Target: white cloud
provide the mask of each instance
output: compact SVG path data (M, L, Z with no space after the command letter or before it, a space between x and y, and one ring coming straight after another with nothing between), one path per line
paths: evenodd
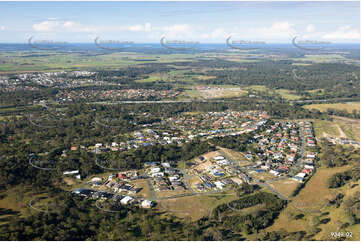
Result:
M179 34L187 34L191 32L191 27L187 24L177 24L175 25L164 27L165 28L163 29L169 33L176 34L174 35Z
M268 26L252 27L245 27L233 26L225 27L221 26L219 27L183 24L184 23L169 25L154 26L150 23L142 23L130 25L98 25L96 26L86 25L72 21L68 21L53 19L47 19L32 26L34 30L40 34L53 34L61 32L67 32L74 37L77 33L80 37L85 33L97 36L117 36L118 32L125 32L124 36L130 39L146 41L158 41L163 35L169 40L175 39L182 40L188 40L204 42L224 42L228 36L232 36L232 40L256 40L269 42L278 41L290 41L295 35L300 39L323 39L328 41L349 40L359 40L360 36L360 31L356 28L352 28L349 26L343 26L334 31L327 32L317 30L313 24L309 24L302 28L304 33L298 33L295 29L293 23L286 21L281 21L271 22ZM0 25L0 30L4 30L4 27Z
M151 31L152 28L150 23L145 23L144 25L140 24L135 25L133 26L129 26L128 29L130 31L138 32L143 31L147 32Z
M328 33L324 34L321 38L327 40L359 40L360 38L360 30L356 28L351 28L351 27L347 25L339 28L335 31Z
M194 28L187 24L176 24L174 25L156 28L154 34L159 36L159 34L163 35L167 38L169 39L174 38L178 38L183 40L185 39L189 39L189 38L193 39L197 38Z
M306 32L310 33L315 31L315 26L312 24L310 24L306 26Z
M0 26L0 31L6 30L5 29L5 27L4 26Z
M273 23L266 27L261 27L243 28L235 27L229 32L228 36L231 35L233 40L252 40L265 41L287 40L291 38L296 32L293 27L293 24L286 21L278 21Z
M65 31L70 32L89 32L94 31L97 29L89 26L85 26L71 21L66 21L54 20L56 21L50 20L45 20L32 26L34 31L41 32L56 32L61 31L61 32Z
M213 30L210 35L210 38L215 38L213 39L222 38L226 38L228 34L227 35L227 31L224 31L226 30L222 28L218 28L214 30Z
M294 29L291 27L294 25L286 21L282 22L277 22L273 23L270 27L262 28L260 30L261 33L259 33L265 37L272 38L287 37L291 34L294 33Z
M93 32L116 31L120 31L143 32L148 32L152 30L152 27L150 23L131 25L109 26L93 26L80 24L72 21L49 20L45 20L32 26L33 30L40 32Z

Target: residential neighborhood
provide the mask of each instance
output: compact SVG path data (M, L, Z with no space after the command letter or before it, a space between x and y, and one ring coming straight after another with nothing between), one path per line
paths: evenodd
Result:
M262 185L266 183L279 180L288 179L301 183L311 177L315 170L315 163L318 157L312 123L308 121L277 121L269 120L266 112L248 111L246 112L216 112L180 118L172 117L157 124L169 128L168 132L159 132L149 127L133 133L134 139L124 142L106 144L98 143L91 147L75 146L70 150L77 150L78 148L89 149L98 154L104 155L110 152L120 152L149 145L175 143L179 145L190 141L196 137L206 140L216 137L234 136L244 133L252 134L252 138L247 141L254 149L244 152L238 152L238 158L233 157L227 150L221 149L204 154L187 163L186 167L181 169L175 161L144 162L144 168L140 170L131 170L107 173L107 175L84 180L83 190L76 190L75 193L89 198L113 201L119 205L126 205L146 207L150 208L159 201L180 197L221 192L232 189L245 183ZM99 162L99 166L103 167L110 164ZM177 132L170 128L177 124ZM64 175L71 175L77 171L64 173ZM137 186L137 181L141 181L142 186ZM148 195L143 192L149 190ZM183 127L182 124L189 124Z

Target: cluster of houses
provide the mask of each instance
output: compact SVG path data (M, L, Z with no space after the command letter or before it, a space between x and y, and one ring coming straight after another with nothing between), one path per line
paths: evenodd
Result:
M197 189L201 190L207 188L211 189L214 188L220 189L228 184L221 179L230 177L233 183L245 182L249 182L253 179L248 173L261 173L267 172L277 177L289 175L292 168L301 171L293 177L293 179L302 182L306 177L311 175L314 171L314 163L317 158L317 154L313 149L313 145L307 148L306 154L301 154L302 150L302 139L305 140L307 146L309 140L315 140L312 127L312 123L308 121L302 122L283 121L270 124L266 126L254 135L252 139L247 142L257 144L257 153L248 152L244 155L248 160L253 161L253 164L245 167L247 173L242 172L240 168L233 164L222 156L216 156L212 158L212 164L208 165L203 171L196 171L204 184L197 184ZM304 156L302 163L298 158ZM235 177L240 178L236 181Z
M114 142L106 144L98 143L93 146L88 147L88 149L98 153L110 151L123 151L161 144L164 145L173 143L180 144L187 143L199 136L202 139L210 139L216 137L222 137L232 135L238 135L243 133L247 133L255 131L263 126L268 120L267 113L258 111L235 112L231 111L224 112L211 112L203 114L180 116L175 116L165 120L160 123L154 123L149 126L158 125L165 131L157 131L148 127L144 129L136 131L131 134L132 138L124 142ZM72 147L73 151L79 148L77 147ZM174 131L173 126L178 129ZM226 129L222 127L229 127ZM148 126L144 124L142 126Z
M25 86L32 86L35 84L43 86L56 86L60 88L75 87L83 85L89 83L94 83L95 82L92 77L95 75L95 72L81 71L76 71L68 72L63 71L59 72L56 72L22 73L9 76L2 76L2 78L6 84L10 86L15 84Z
M127 171L110 174L104 177L94 177L89 180L84 188L76 189L73 193L87 198L94 199L99 201L103 201L107 200L120 205L132 205L139 206L145 208L151 208L154 204L154 202L143 198L134 196L142 189L136 187L130 182L136 179L141 179L145 177L139 176L137 169Z
M295 175L292 179L293 179L297 181L302 182L309 176L313 173L315 168L314 165L315 161L317 158L317 152L313 151L311 151L313 147L315 147L316 146L314 134L312 126L312 123L308 121L304 122L300 122L300 125L303 126L303 132L305 141L306 139L306 144L309 150L307 150L307 151L303 158L303 166L302 171Z
M178 96L182 92L174 90L165 90L143 89L123 89L119 90L61 90L56 94L56 98L63 101L67 101L92 100L97 100L95 101L104 100L118 100L116 101L125 100L151 100L172 99Z
M187 130L190 135L194 135L207 136L225 133L237 135L236 131L251 131L255 130L259 126L259 122L265 122L268 118L267 112L261 111L245 111L241 112L237 111L225 111L223 112L211 112L188 115L177 115L164 120L161 124L171 127L176 127L186 132Z
M129 195L115 194L108 192L104 191L100 191L92 189L86 189L80 188L82 189L76 189L73 193L80 196L100 201L104 201L106 200L111 201L119 205L128 206L138 206L144 208L150 208L154 206L155 204L153 201L146 199L130 196Z
M327 136L327 140L332 143L335 144L347 145L351 145L357 148L361 147L360 146L359 142L358 142L354 140L341 137L342 138L336 138L331 136Z
M312 123L308 121L304 122L306 123L300 122L301 125L303 125L304 131L304 137L306 141L306 145L309 147L315 147L316 145L316 143L312 128Z
M211 190L222 190L226 187L228 187L235 184L239 185L244 182L249 182L248 176L242 172L239 166L229 161L223 156L218 155L209 159L208 163L208 165L193 169L194 173L200 178L201 183L195 184L196 189L200 191ZM200 157L201 162L207 162L204 157Z
M248 155L254 160L258 160L252 168L258 168L254 171L259 172L268 172L276 176L280 176L282 174L287 174L289 171L291 166L295 164L299 155L301 144L299 129L299 125L295 122L285 122L277 122L272 125L258 134L254 136L254 140L253 142L257 144L259 152L256 154Z
M155 187L155 190L160 191L181 190L185 190L186 188L183 181L183 175L180 171L179 169L173 168L169 162L158 163L154 162L146 162L145 165L147 167L147 173L152 179L153 186Z
M119 193L136 194L141 190L140 188L136 188L133 184L129 183L129 182L134 180L143 178L138 175L138 171L134 170L135 171L118 172L120 173L111 174L106 178L95 177L91 179L88 183L92 188L97 188L101 190L106 190L111 191L115 193Z
M1 75L0 78L0 94L1 92L8 93L6 92L25 91L36 91L41 90L37 87L32 85L27 85L21 80L17 78L15 79L11 79L7 76Z

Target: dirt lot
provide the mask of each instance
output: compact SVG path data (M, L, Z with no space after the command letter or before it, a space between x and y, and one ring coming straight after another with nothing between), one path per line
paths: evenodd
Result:
M210 152L202 155L204 157L208 160L216 156L220 156L220 153L217 151L212 151L214 152Z
M189 179L189 183L193 190L197 190L195 186L196 184L201 183L202 183L202 182L198 176L191 176Z
M287 179L273 182L269 183L269 185L283 195L287 197L290 197L292 193L300 183L296 181L289 178Z
M149 186L147 182L147 180L143 179L141 180L137 180L131 183L133 184L138 188L142 188L142 189L137 195L141 196L145 198L149 198L149 200L152 196L152 194Z
M161 191L156 191L156 194L157 198L164 198L180 195L186 194L190 194L192 193L188 190L187 189L183 190L177 190Z
M241 167L243 166L247 166L253 163L251 163L251 162L246 159L244 155L240 152L235 151L230 149L219 147L220 151L221 150L230 158L234 160L238 160Z
M263 172L259 173L255 172L251 172L253 173L250 173L253 178L260 180L268 180L276 178L275 176L268 172Z
M163 211L167 211L177 216L182 218L189 217L194 221L210 214L211 210L220 204L228 202L236 199L236 194L230 193L226 195L219 194L209 195L198 195L187 197L172 199L165 200L160 202L157 207Z

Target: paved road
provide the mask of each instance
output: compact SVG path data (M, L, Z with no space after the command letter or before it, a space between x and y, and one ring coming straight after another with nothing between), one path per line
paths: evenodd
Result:
M303 127L300 128L301 145L300 153L300 157L297 161L296 166L299 170L302 167L303 163L304 156L305 146L305 142L303 130Z
M157 200L156 194L150 178L148 178L147 181L148 184L152 194L152 198L151 199L153 200Z
M336 98L334 99L322 99L306 100L288 100L288 102L293 103L307 103L318 102L322 102L339 101L359 101L358 99L352 98Z
M270 190L282 199L289 201L287 200L289 200L288 197L285 196L280 193L272 187L267 183L255 183L258 185L262 187L264 187Z
M122 104L157 104L176 103L183 103L202 102L212 102L216 103L223 102L228 102L225 100L220 99L218 100L207 99L205 100L175 100L161 101L163 100L157 101L125 101L107 102L91 102L86 104L101 104L105 105Z
M189 182L189 177L187 173L187 171L188 170L184 169L180 171L182 172L184 178L184 182L186 186L192 194L196 194L195 193L191 186Z

